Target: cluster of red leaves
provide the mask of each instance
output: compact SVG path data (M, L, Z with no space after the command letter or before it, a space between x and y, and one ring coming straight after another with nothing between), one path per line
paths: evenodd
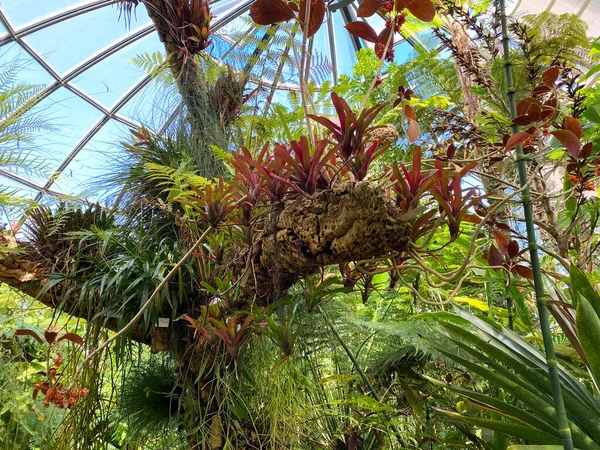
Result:
M478 164L472 163L464 167L456 166L461 170L456 170L444 167L440 159L435 160L433 170L422 170L422 153L420 147L416 147L413 153L412 166L410 170L402 163L398 164L394 162L391 171L391 178L394 183L397 203L404 213L416 210L422 202L423 196L428 193L437 201L440 210L445 215L452 238L456 238L460 231L460 224L467 215L470 207L480 202L480 198L476 194L477 190L474 188L462 189L462 179ZM430 210L417 219L413 226L413 242L427 233L431 230L430 219L435 215L435 210Z
M371 125L377 116L385 107L387 103L378 104L362 110L358 116L354 113L346 101L334 92L332 92L331 97L338 119L336 124L325 116L308 115L309 117L321 124L330 132L335 144L335 150L344 162L354 157L364 150L368 138L369 133L377 128Z
M335 179L340 180L350 179L359 181L365 178L373 161L385 151L387 147L380 147L378 141L370 141L370 133L377 128L371 125L386 104L380 104L364 110L359 114L354 113L346 101L333 92L332 99L338 118L338 124L324 116L310 115L312 119L324 126L330 132L327 138L313 141L304 136L288 145L275 143L271 152L271 145L267 142L255 157L247 148L242 148L240 152L234 152L229 161L235 172L235 179L230 183L225 183L220 177L216 186L208 185L204 191L194 186L190 186L196 195L187 195L181 202L192 207L204 221L214 226L220 225L232 211L241 205L242 224L249 225L252 217L252 209L259 204L279 203L285 199L298 195L312 195L318 191L330 188Z
M39 372L38 374L46 377L46 381L38 381L34 384L34 388L32 396L35 401L39 392L45 397L42 403L45 408L52 404L61 409L69 409L75 407L78 401L88 395L88 388L83 388L79 390L75 389L66 389L62 383L58 381L62 375L57 372L58 367L63 364L62 358L58 357L54 359L54 365L49 368L48 372Z
M508 273L515 273L529 280L533 279L533 273L531 268L518 263L518 258L526 251L521 249L517 241L510 237L511 229L506 223L497 223L491 220L487 223L492 227L491 230L496 245L492 242L486 256L489 265L497 270L503 267Z
M210 31L210 23L212 16L210 10L210 0L173 0L165 3L166 11L166 17L163 18L169 23L169 33L176 45L179 51L179 56L185 59L190 58L207 48L210 43L209 35Z
M306 35L307 39L311 37L318 31L322 24L325 16L326 6L324 0L300 0L299 5L295 2L287 2L283 0L256 0L252 5L250 9L250 16L256 24L265 25L270 25L276 23L286 22L293 19L297 19Z
M63 383L60 382L62 373L58 373L58 368L63 365L64 359L60 356L56 356L51 363L48 361L48 370L39 372L38 375L44 376L45 380L39 380L35 382L32 397L35 400L40 392L44 395L43 406L47 407L52 404L61 409L73 408L80 399L88 395L88 389L84 388L80 390L65 388ZM14 336L28 336L32 337L42 345L46 345L50 347L48 354L54 345L64 341L68 341L79 346L83 346L83 338L77 334L73 333L58 334L55 330L49 329L45 331L43 338L38 334L32 330L26 329L20 329L15 331Z
M181 203L191 206L199 215L204 221L213 226L219 225L231 211L237 206L231 203L234 198L234 186L225 184L223 178L219 177L215 187L208 183L203 190L190 183L191 188L197 196L189 195L184 196L185 200L181 200Z
M240 312L229 316L224 316L220 308L215 304L208 306L201 306L201 318L195 319L186 314L182 315L190 324L202 337L205 342L212 345L222 342L232 358L236 359L252 334L257 329L266 327L267 323L256 323L254 316L250 314L246 314L244 318Z
M366 22L359 20L347 24L346 29L353 35L375 44L376 55L380 58L384 58L388 61L393 61L394 57L393 44L393 35L399 32L406 19L405 9L420 20L427 22L432 21L435 16L435 6L431 0L363 0L358 9L358 17L363 18L370 17L378 13L386 18L386 23L384 28L379 34Z
M389 43L393 38L393 34L399 32L406 19L405 9L421 20L427 22L432 21L435 15L435 6L431 0L363 0L358 9L358 17L362 18L369 17L378 12L386 17L386 25L379 35L370 25L362 21L351 22L345 26L350 33L375 44L378 57L393 61L393 42ZM250 8L250 15L255 23L263 25L285 22L295 19L299 22L307 38L312 37L319 29L323 23L327 7L324 0L301 0L297 2L281 0L256 0Z
M208 185L204 191L192 185L195 195L187 195L181 202L190 205L204 221L216 227L223 223L230 214L237 213L232 222L249 227L252 221L254 208L280 203L299 195L313 195L345 181L360 181L365 179L372 164L387 148L380 146L377 140L373 141L371 136L379 127L373 125L377 116L388 103L378 104L355 113L344 99L332 92L332 101L337 115L336 119L314 115L309 116L329 132L324 138L311 140L304 136L288 145L277 143L272 146L267 142L255 157L245 148L233 153L229 161L235 173L235 179L227 183L220 178L216 186ZM459 235L460 225L468 213L469 208L479 201L474 188L462 189L462 180L476 164L461 167L454 163L445 168L440 159L436 160L435 167L428 170L422 170L421 150L418 146L414 151L411 170L403 164L394 163L387 173L392 182L397 204L406 215L406 220L412 220L414 242L432 230L431 218L437 213L434 208L421 215L423 198L427 193L436 202L448 225L453 239ZM414 110L404 103L413 92L400 87L394 106L402 105L405 112L410 111L415 121Z
M580 190L594 190L594 183L589 180L597 171L600 175L600 158L590 159L593 147L592 142L582 143L583 127L578 119L570 116L565 116L560 122L556 122L561 112L558 102L558 91L565 85L560 80L560 68L556 66L548 69L542 74L542 83L532 90L532 96L521 100L517 105L517 114L513 121L517 125L530 127L505 139L505 150L510 150L521 144L525 153L533 153L537 151L538 141L552 135L565 149L569 162L566 168L571 183L579 186Z

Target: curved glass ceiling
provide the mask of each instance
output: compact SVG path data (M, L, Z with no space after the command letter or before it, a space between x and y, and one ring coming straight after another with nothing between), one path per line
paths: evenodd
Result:
M71 0L4 0L0 5L0 67L17 59L21 68L18 75L19 81L44 87L37 111L52 122L54 129L36 138L34 155L41 157L47 164L46 170L24 172L14 168L0 168L0 184L16 188L26 197L41 199L45 195L83 195L94 201L102 194L86 192L84 188L88 181L110 169L111 162L120 155L116 143L127 134L127 129L143 123L157 131L182 107L176 93L165 103L164 84L147 73L131 59L164 59L164 49L142 4L137 7L132 17L130 26L125 25L115 0L86 0L75 3ZM248 44L248 36L260 40L267 28L254 26L248 18L248 11L254 0L213 0L211 4L213 15L212 29L216 36L208 51L214 58L241 69L248 67L248 58L257 47ZM357 0L330 0L328 4L327 21L314 37L314 47L324 71L315 71L316 82L328 79L335 82L340 74L351 72L354 52L369 43L350 36L344 28L345 24L356 19ZM587 20L591 30L600 30L600 0L521 0L513 2L516 12L539 12L548 8L557 13L572 12ZM275 80L279 89L294 89L298 86L294 73L288 68L281 69L275 57L271 62L251 67L251 81L267 87ZM412 49L410 40L396 42L395 58L400 63L408 58ZM418 22L409 23L412 37L425 30ZM370 21L375 29L382 28L383 20L375 15ZM287 49L279 48L279 55Z

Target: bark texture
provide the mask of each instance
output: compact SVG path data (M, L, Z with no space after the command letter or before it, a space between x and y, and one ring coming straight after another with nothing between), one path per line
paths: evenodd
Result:
M282 208L272 213L256 236L253 246L245 252L235 251L233 264L237 264L237 271L250 270L243 295L248 299L254 299L260 304L267 304L277 299L298 280L324 266L385 256L388 252L405 250L409 244L411 233L410 224L403 218L400 210L380 187L368 181L354 183L348 182L311 197L300 197L285 202Z
M231 270L239 276L248 273L241 297L242 302L255 302L265 305L280 298L295 282L327 265L363 260L384 256L390 252L405 250L410 242L411 228L399 209L382 188L368 181L354 183L348 182L313 196L301 196L286 201L281 208L272 212L258 227L251 247L231 249L223 265L223 271ZM39 295L48 275L46 266L37 262L33 254L28 252L28 244L19 244L12 236L1 236L0 245L11 252L0 252L0 281L38 299L48 306L61 309L75 316L90 319L97 312L80 308L75 297L65 299L60 284L43 295ZM134 339L152 344L154 351L166 350L170 343L167 329L153 328L147 337L138 328L133 331ZM117 319L110 319L105 326L112 330L117 330ZM181 314L187 311L177 311Z
M76 317L90 321L97 311L84 310L77 305L76 298L65 298L56 294L54 290L39 295L47 281L47 267L32 257L29 246L25 243L19 243L13 236L5 235L0 235L0 283L4 283L25 294L35 298L47 306L53 308L58 308ZM149 344L154 352L165 351L168 347L169 335L167 330L155 327L151 327L147 336L139 327L134 327L131 336L136 341ZM116 318L109 318L104 326L111 331L118 331L118 323Z

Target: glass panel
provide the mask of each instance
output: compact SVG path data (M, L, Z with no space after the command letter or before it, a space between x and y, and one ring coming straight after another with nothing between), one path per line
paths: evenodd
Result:
M154 130L158 130L181 100L175 86L166 86L161 80L155 79L146 86L119 110L119 115L142 124Z
M106 177L113 171L125 154L118 142L130 140L130 134L128 128L115 120L110 120L74 158L63 173L59 176L53 188L63 193L83 197L91 201L99 200L106 192L107 186L101 182L106 181Z
M223 0L219 2L213 2L212 6L211 11L215 18L215 20L221 19L230 15L235 8L241 3L237 0Z
M14 168L7 169L39 185L44 185L47 180L48 174L55 170L88 130L92 128L100 119L102 115L99 111L80 98L76 96L65 88L60 88L38 104L38 110L53 128L46 132L37 134L32 142L27 144L36 151L31 155L36 158L36 162L42 166L44 170L31 171Z
M33 199L39 192L39 191L23 184L10 178L0 175L0 188L6 193L14 196L21 197L28 199ZM6 221L4 215L0 215L0 228ZM2 212L5 212L3 207Z
M1 38L5 37L8 33L3 23L0 22L0 36Z
M14 28L19 28L26 24L39 21L42 17L55 15L63 11L75 9L79 6L91 3L95 0L87 0L75 2L71 0L12 0L2 2L2 10L7 17L9 21Z
M562 1L558 1L552 6L551 12L555 14L562 14L566 13L573 14L577 14L581 7L585 2L587 0L569 0L568 2Z
M582 13L580 17L588 24L588 35L592 37L600 37L600 2L593 0L591 0L588 4L586 9Z
M401 64L407 61L411 58L413 52L413 48L411 44L407 41L403 41L394 47L394 61L399 64Z
M531 14L538 14L546 10L546 9L550 4L552 0L523 0L517 8L516 15Z
M352 73L354 58L353 56L355 51L349 34L345 27L345 23L343 19L341 11L337 11L333 14L334 30L336 41L336 50L338 65L338 74L348 74Z
M5 68L10 64L15 64L16 68L15 79L16 82L36 85L44 85L49 83L53 80L49 73L40 65L19 45L15 43L10 43L0 48L0 66Z
M332 80L333 79L329 40L329 36L327 23L324 23L314 37L313 50L313 55L311 63L311 68L310 72L312 81L321 84L328 80Z
M74 79L72 83L109 109L113 107L121 97L146 76L146 72L132 62L133 57L143 59L146 54L150 56L155 52L164 53L164 48L158 38L158 34L154 33L130 45L92 67Z
M118 21L119 11L115 8L105 7L58 23L45 29L39 30L23 39L37 52L42 55L49 64L59 73L64 74L70 71L92 56L109 46L132 35L136 31L151 23L144 8L137 8L136 12L138 24L132 23L132 29L128 30L123 23Z

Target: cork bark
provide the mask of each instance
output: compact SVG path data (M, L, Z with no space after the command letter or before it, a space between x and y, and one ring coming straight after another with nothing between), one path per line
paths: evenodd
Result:
M389 252L406 250L410 240L411 227L404 219L400 210L381 188L370 182L364 181L356 183L348 182L329 190L310 197L300 197L285 202L283 206L269 215L257 233L251 248L241 252L237 248L230 263L240 274L243 269L250 272L245 285L244 297L264 305L276 300L290 287L301 278L316 271L323 266L384 256Z

